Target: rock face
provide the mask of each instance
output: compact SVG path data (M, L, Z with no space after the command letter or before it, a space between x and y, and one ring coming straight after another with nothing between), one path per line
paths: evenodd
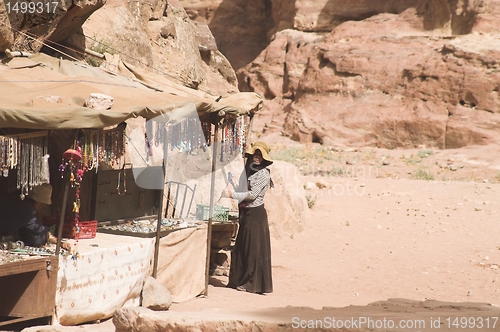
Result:
M125 2L125 7L123 0L108 0L105 6L89 18L83 26L83 32L87 37L83 42L86 48L106 51L112 53L120 53L124 61L130 62L136 65L147 66L152 70L159 72L171 79L191 88L198 89L217 95L224 95L237 91L237 82L235 73L227 59L216 48L214 38L205 24L197 24L189 19L184 9L176 0L150 1L145 3Z
M237 81L235 73L231 65L222 53L217 49L214 37L206 25L194 22L189 19L183 7L175 0L147 0L139 2L120 0L93 0L84 2L80 1L74 3L66 1L52 8L50 13L43 13L39 15L28 15L13 12L11 2L0 0L0 53L8 49L36 52L40 51L57 56L69 56L73 58L84 59L94 65L99 65L102 60L89 56L86 49L99 53L119 54L124 61L162 73L171 79L191 88L199 89L215 95L226 95L237 91ZM45 46L40 42L45 39Z
M228 59L235 70L236 70L252 61L268 44L268 35L275 26L272 16L272 10L274 6L273 1L267 0L248 0L224 1L216 0L200 1L180 0L179 2L183 5L191 19L199 22L208 24L215 38L218 48ZM294 4L290 2L292 9Z
M406 36L366 36L362 32L357 36L351 35L360 25L363 30L378 31L392 15L381 15L347 28L348 23L341 25L313 47L305 69L297 85L288 88L294 96L286 122L286 129L291 137L302 142L314 142L351 145L374 145L387 148L400 147L413 147L420 144L442 148L456 148L467 145L489 143L496 137L500 100L498 95L499 67L495 60L500 54L500 46L494 37L485 36L479 40L467 35L454 38L413 36L410 31ZM485 46L490 45L488 51L484 51ZM497 42L496 49L490 47Z
M20 2L4 0L0 2L0 53L8 48L18 50L39 52L43 46L41 42L44 38L47 45L54 47L80 28L83 23L92 13L104 5L105 0L73 1L68 0L53 2L48 2L42 7L35 8L35 13L30 14L28 9L21 7Z
M348 3L334 0L279 0L269 1L255 0L242 3L226 1L209 1L183 0L183 4L192 19L209 23L220 49L228 56L237 72L240 91L256 91L266 98L264 110L257 115L254 130L264 135L281 132L302 143L317 142L334 145L368 145L391 148L424 145L440 148L455 148L467 145L489 143L498 139L499 99L499 71L500 1L411 0L401 1L381 0L377 1L357 0ZM245 64L254 55L238 56L242 39L245 44L254 43L253 50L263 49L260 54ZM231 20L223 19L228 12L232 13ZM267 38L267 47L262 48L263 38ZM230 9L238 5L246 10Z
M67 54L90 61L85 49L100 53L119 53L124 61L147 67L187 86L217 95L226 95L236 91L255 91L266 98L264 109L256 116L253 128L263 140L268 135L281 133L303 143L317 142L330 145L373 146L392 148L424 145L440 148L456 148L468 145L490 143L499 140L500 86L500 0L357 0L348 2L337 0L146 0L139 2L120 0L96 0L60 3L51 14L25 15L14 13L6 0L0 0L0 52L6 49L54 52L47 45L42 48L41 39ZM35 36L30 38L19 30Z

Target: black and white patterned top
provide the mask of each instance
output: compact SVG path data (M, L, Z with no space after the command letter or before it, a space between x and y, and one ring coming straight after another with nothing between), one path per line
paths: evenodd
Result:
M249 184L248 187L248 191L240 192L233 192L232 197L234 199L236 199L240 202L244 201L247 207L256 207L264 204L264 197L270 185L270 179L271 179L269 170L267 168L263 168L252 175L248 179Z

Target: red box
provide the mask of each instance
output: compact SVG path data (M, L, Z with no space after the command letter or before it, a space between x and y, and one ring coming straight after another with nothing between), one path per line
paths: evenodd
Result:
M76 223L77 222L73 221L69 223L64 222L63 230L62 234L64 238L77 239L90 239L95 238L97 229L97 223L96 219L91 221L78 221L79 233L76 228Z

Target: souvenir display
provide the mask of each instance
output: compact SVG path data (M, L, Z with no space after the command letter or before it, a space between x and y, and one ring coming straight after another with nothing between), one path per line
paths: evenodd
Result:
M18 142L17 138L7 137L0 137L0 164L2 175L7 178L10 169L17 167L18 161Z
M55 245L51 245L39 248L35 247L26 246L20 241L15 242L0 242L0 265L14 262L18 262L25 261L31 259L37 258L41 258L41 256L54 256L56 253L56 249ZM69 253L66 250L61 248L59 253L61 256L65 256Z
M75 188L75 199L73 203L74 223L77 234L80 231L79 226L80 198L80 184L82 180L85 170L85 166L83 164L82 149L77 141L74 149L69 149L64 152L62 162L59 168L62 179L66 173L69 177L70 185ZM77 259L79 254L77 249L78 239L77 239L73 256L72 257L73 259Z
M211 146L212 140L212 125L209 121L201 120L196 117L192 117L173 125L156 122L155 128L151 125L153 121L148 121L146 127L146 148L149 152L151 142L147 139L154 136L154 142L155 146L166 143L171 151L177 149L183 152L190 152L194 149L201 148L205 150L207 146ZM247 124L244 116L240 116L235 119L226 120L222 122L221 129L222 140L221 141L221 158L232 156L238 154L242 154L245 149L246 143L246 128Z
M105 225L98 228L99 232L140 237L152 237L156 236L157 228L157 219L152 218L150 219L139 219L121 223ZM183 218L170 218L168 219L162 219L161 224L161 236L164 236L169 233L174 231L192 227L196 227L200 225L199 222L189 221Z
M2 176L8 177L10 170L17 168L17 187L21 192L21 198L23 199L33 187L50 182L50 178L48 164L48 138L47 134L41 135L34 134L34 136L25 138L15 137L6 137L0 136L0 171Z
M221 129L221 142L220 161L223 162L225 157L229 161L230 157L236 154L243 154L246 148L246 129L245 116L240 116L234 121L227 121L223 122Z
M118 165L123 162L122 160L125 154L125 130L126 124L124 123L112 129L108 130L81 130L81 138L79 143L81 147L82 159L82 166L85 171L89 170L98 169L99 164Z

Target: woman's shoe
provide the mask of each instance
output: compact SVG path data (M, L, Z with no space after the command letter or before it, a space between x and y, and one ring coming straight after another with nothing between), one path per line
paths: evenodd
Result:
M245 288L242 286L238 286L237 285L236 290L241 291L247 292L245 291L247 291L246 288Z

